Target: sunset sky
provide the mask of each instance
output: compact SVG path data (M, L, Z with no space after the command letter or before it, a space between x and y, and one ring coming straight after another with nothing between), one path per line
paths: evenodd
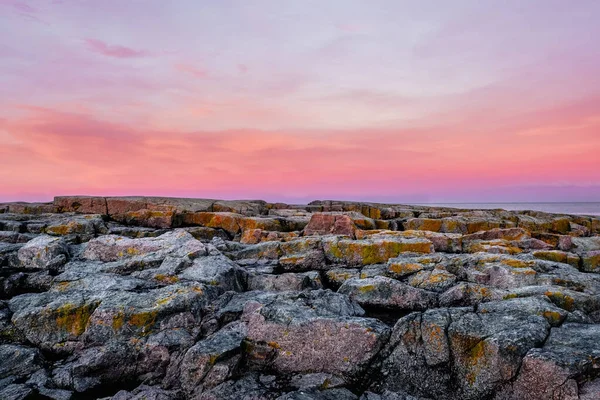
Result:
M54 195L153 195L218 198L260 198L272 201L300 202L326 198L396 202L600 201L600 0L422 1L293 1L165 0L39 1L0 0L0 201L50 201Z

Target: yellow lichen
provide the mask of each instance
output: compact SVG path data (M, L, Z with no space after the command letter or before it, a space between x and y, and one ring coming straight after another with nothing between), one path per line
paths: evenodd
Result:
M564 309L568 311L574 311L575 302L574 298L563 293L558 291L554 292L552 291L548 291L544 294L549 297L552 301L555 304L559 307Z
M60 307L56 311L56 323L57 327L77 336L81 335L85 331L89 318L97 306L97 303L90 303L82 306L78 306L71 304L66 304Z
M542 316L552 325L558 325L561 321L561 315L559 312L555 311L543 311Z
M367 293L375 290L376 289L374 285L370 284L368 285L364 285L359 287L358 289L359 293Z
M125 320L125 315L123 311L119 311L113 316L111 325L113 330L116 332L120 330L124 324Z
M140 328L143 334L148 334L155 323L158 313L157 311L147 311L131 315L129 319L129 324L134 326Z
M177 276L173 276L162 274L158 274L154 276L154 279L160 282L167 284L171 284L175 283L179 281L179 279Z

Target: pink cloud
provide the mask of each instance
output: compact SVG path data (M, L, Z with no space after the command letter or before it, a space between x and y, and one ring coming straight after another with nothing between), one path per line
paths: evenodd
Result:
M186 73L191 75L195 77L196 78L202 79L207 77L207 71L198 68L188 64L176 64L175 67L178 71Z
M110 123L88 115L29 107L26 115L3 119L0 126L13 139L0 147L0 179L3 183L2 197L23 193L144 194L181 195L208 197L245 197L249 196L282 198L315 197L365 198L367 193L379 197L414 198L422 193L432 196L470 194L474 199L482 193L497 193L498 187L513 187L514 198L519 199L519 186L554 185L564 182L574 185L600 185L597 174L600 143L594 135L599 125L581 125L579 134L588 139L575 145L568 137L557 137L551 143L509 133L502 137L465 131L460 127L442 126L423 129L367 129L294 131L246 129L188 132L173 130L156 130L120 123ZM553 123L577 125L596 111L572 113L570 106L564 106L562 120L557 116ZM538 125L545 120L532 118L518 122L514 126L524 129ZM454 140L468 145L451 146Z
M102 54L106 56L118 58L129 58L144 57L149 55L149 52L142 50L137 50L129 48L124 46L116 45L109 45L102 41L95 39L86 39L85 41L87 45L90 50L96 53Z

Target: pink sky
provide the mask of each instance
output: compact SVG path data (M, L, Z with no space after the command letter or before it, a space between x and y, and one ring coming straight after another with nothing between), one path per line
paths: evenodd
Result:
M600 25L600 1L527 1L486 2L318 1L125 2L113 0L100 2L0 0L0 201L48 201L55 195L155 195L220 198L254 198L293 202L330 198L395 202L600 201Z

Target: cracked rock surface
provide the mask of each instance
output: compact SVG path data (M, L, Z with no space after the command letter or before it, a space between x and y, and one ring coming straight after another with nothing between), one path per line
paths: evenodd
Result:
M387 204L317 201L304 205L243 201L141 197L58 197L51 203L0 203L0 399L291 399L405 400L414 399L600 399L600 221L599 217L549 214L534 211L470 210Z

